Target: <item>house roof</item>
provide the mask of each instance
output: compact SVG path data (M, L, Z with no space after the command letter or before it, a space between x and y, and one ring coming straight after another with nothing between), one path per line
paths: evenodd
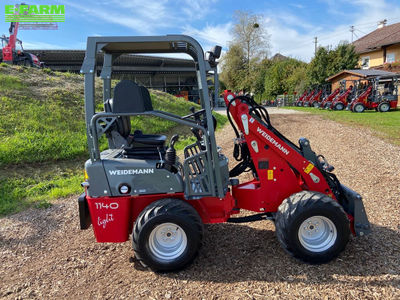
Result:
M364 53L369 52L380 49L384 46L400 43L400 23L396 23L379 28L372 32L353 42L353 44L357 53Z
M353 75L358 76L361 78L367 78L381 76L396 76L396 73L386 71L371 69L355 69L351 70L344 70L338 73L327 78L326 81L332 81L333 79L346 73L349 74Z

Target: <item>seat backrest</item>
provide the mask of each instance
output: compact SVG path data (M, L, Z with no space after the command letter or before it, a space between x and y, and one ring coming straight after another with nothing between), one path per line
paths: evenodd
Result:
M153 109L149 92L145 87L137 85L137 84L129 80L122 80L115 86L114 91L114 98L107 100L104 104L104 108L106 112L121 113L139 113L147 111L152 111ZM118 118L116 123L118 132L125 138L127 138L131 131L130 116L123 116Z
M114 94L113 101L110 103L111 107L111 111L115 113L139 113L153 110L150 95L148 91L145 87L138 85L132 81L128 80L122 80L115 86L114 90Z

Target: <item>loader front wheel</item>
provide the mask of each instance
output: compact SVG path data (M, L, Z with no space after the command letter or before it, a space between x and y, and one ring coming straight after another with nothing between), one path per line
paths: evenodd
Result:
M340 204L328 196L319 192L302 191L291 196L283 201L278 210L275 223L277 236L279 241L285 250L294 257L305 262L313 264L319 264L326 263L337 257L345 248L348 242L350 233L349 221L343 209Z
M185 267L193 261L197 255L202 242L203 230L203 226L202 221L196 210L189 204L181 200L175 199L161 199L151 204L142 211L135 223L133 231L133 247L136 259L144 266L150 268L154 271L166 272L179 270Z

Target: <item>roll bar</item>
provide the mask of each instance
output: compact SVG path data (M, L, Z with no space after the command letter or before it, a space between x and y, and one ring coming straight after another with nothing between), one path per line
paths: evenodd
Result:
M205 58L204 52L201 46L196 40L189 36L185 35L166 35L164 36L110 36L88 37L86 52L81 71L84 75L85 109L85 116L87 137L87 141L91 160L94 161L100 159L97 137L97 130L94 116L96 115L95 106L95 93L96 55L101 52L104 52L103 66L100 76L103 80L103 101L111 98L111 78L113 61L123 54L133 54L144 53L148 54L161 53L185 53L191 56L195 63L198 86L201 106L205 110L207 123L208 127L206 133L210 146L209 153L210 161L213 165L214 178L217 178L217 192L219 197L223 197L222 183L218 179L220 177L220 169L217 165L218 157L210 100L208 92L207 75L209 71L213 71L216 92L214 97L218 98L218 78L217 69L214 58L218 58L220 49L211 55L211 65ZM157 112L155 115L162 118L169 118L164 114ZM175 117L171 117L177 122L182 124L182 122Z

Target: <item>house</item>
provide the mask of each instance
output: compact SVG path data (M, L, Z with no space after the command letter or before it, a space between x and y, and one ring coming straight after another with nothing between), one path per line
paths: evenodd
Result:
M344 70L338 73L327 78L326 81L331 83L332 87L332 91L339 87L342 80L346 80L346 87L347 89L350 85L354 85L354 81L357 80L367 81L368 79L380 76L394 76L397 74L395 73L382 70L368 69L355 69L353 70Z
M356 51L360 56L360 68L365 69L375 68L377 69L390 70L400 72L400 70L397 65L400 65L400 23L390 24L392 25L386 25L386 20L380 22L378 28L372 32L353 42Z

